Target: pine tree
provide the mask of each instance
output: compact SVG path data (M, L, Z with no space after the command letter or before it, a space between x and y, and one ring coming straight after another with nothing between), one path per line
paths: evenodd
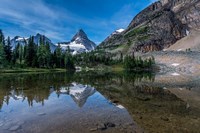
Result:
M5 40L4 35L1 29L0 31L0 42L4 47L5 43Z
M19 50L19 58L18 56L20 65L22 65L22 62L24 58L23 54L24 56L24 49L22 45L20 45Z
M26 52L25 59L26 63L29 67L33 67L35 63L36 49L34 42L33 37L30 37L28 44L26 48Z
M0 68L2 68L4 66L5 62L5 58L4 45L5 45L4 36L2 30L0 30Z
M60 44L59 44L57 48L56 49L56 66L60 68L61 68L62 64L62 52Z
M74 63L73 58L70 52L70 48L68 47L65 53L65 57L64 60L65 64L65 68L68 70L75 70L75 66Z
M4 66L5 62L5 54L3 44L4 43L0 42L0 68L2 68Z
M15 48L14 48L12 56L12 63L15 64L16 64L17 60L19 57L19 49L20 45L19 42Z
M41 36L40 40L40 44L37 51L37 54L39 67L45 67L46 53L46 47L45 47L43 38Z
M46 43L46 64L48 68L50 67L51 63L51 53L50 44L48 43Z
M7 42L7 43L4 48L6 59L6 60L10 63L12 59L12 48L11 44L10 37L8 37Z

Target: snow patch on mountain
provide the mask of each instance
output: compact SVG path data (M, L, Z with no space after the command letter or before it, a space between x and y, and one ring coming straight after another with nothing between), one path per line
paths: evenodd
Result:
M70 42L60 42L56 44L53 44L50 39L43 35L39 34L39 33L34 36L32 36L33 38L33 40L36 45L40 45L40 39L42 39L47 45L47 42L50 46L51 52L54 52L59 44L64 52L66 49L67 51L68 47L69 47L73 55L86 52L89 52L95 49L96 48L96 44L89 39L86 34L81 28L75 35ZM26 46L24 45L28 44L30 38L26 37L23 37L17 36L12 39L11 40L11 45L13 50L18 44L19 44L23 46Z
M54 52L56 48L56 46L52 43L50 39L49 39L45 36L38 33L38 34L35 35L37 36L33 36L33 40L35 44L40 45L40 39L43 39L46 44L47 42L50 46L51 51ZM14 37L12 40L11 38L11 44L13 50L18 44L24 46L27 44L28 44L30 37L23 37L18 36Z
M56 44L57 46L60 45L63 50L69 49L67 48L69 47L70 49L72 54L76 54L80 53L87 52L94 50L96 48L96 44L90 40L89 39L84 31L82 29L77 32L79 33L76 33L76 34L72 39L70 42L63 42Z
M12 39L11 40L11 44L13 50L18 44L23 46L27 44L29 39L30 38L17 36L15 37Z
M125 29L119 29L115 31L110 35L112 35L119 34L123 32Z
M126 29L120 29L116 30L116 32L120 33L124 31Z

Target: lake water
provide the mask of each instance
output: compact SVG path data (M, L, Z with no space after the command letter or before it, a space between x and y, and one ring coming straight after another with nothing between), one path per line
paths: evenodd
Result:
M200 92L199 90L200 80L196 79L174 76L173 77L153 74L154 73L130 73L126 73L80 72L78 73L56 73L24 74L4 74L0 75L0 133L77 133L100 132L107 133L162 132L176 132L185 133L192 132L196 133L200 132Z

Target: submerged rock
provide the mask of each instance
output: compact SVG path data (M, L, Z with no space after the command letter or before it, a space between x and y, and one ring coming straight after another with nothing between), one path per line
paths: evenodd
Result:
M165 121L169 121L169 118L165 117L166 116L161 116L161 120Z
M91 128L90 130L91 132L96 131L99 129L97 128Z
M46 113L37 113L37 115L42 116L46 115Z
M145 101L149 101L151 99L147 97L137 97L138 100Z
M113 123L108 122L104 124L106 127L113 127L117 126Z
M106 130L108 128L104 125L106 124L99 124L98 126L98 130Z
M96 129L101 130L105 130L111 127L115 127L116 125L115 124L110 122L106 122L106 123L98 125L98 128Z

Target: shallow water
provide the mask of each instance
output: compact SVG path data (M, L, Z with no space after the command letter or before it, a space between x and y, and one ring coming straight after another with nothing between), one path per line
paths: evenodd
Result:
M174 83L157 80L156 76L151 73L100 73L90 72L82 73L64 73L30 74L20 74L0 75L0 133L10 133L14 132L19 133L45 133L43 132L54 133L105 132L105 133L142 132L200 132L199 123L200 125L200 108L198 102L199 95L198 86L198 81L193 82L189 83L184 82L176 84ZM195 100L194 98L193 92L195 95Z

